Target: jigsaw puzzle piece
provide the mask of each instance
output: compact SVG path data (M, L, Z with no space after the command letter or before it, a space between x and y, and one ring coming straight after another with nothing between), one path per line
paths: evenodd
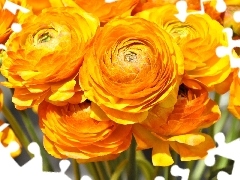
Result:
M181 180L188 180L189 175L190 171L189 169L183 169L178 166L178 165L174 165L171 167L171 171L170 171L173 176L181 176L182 177Z
M182 22L184 22L186 20L187 16L191 15L192 14L204 14L205 12L204 5L203 3L208 1L210 0L200 0L200 10L196 11L187 12L187 10L188 6L186 1L185 0L181 0L176 3L176 7L178 11L178 14L175 14L175 18L176 17ZM226 2L225 4L224 0L217 0L216 6L216 10L221 13L222 12L226 11Z

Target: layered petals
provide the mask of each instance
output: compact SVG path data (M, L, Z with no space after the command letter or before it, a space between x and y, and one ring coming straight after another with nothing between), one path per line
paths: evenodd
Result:
M45 99L50 102L63 104L70 99L77 93L77 96L84 93L78 93L81 92L78 81L78 72L83 60L83 56L99 25L99 20L79 8L66 7L64 8L52 8L46 9L38 16L33 15L24 20L22 26L23 30L19 33L13 33L6 44L8 51L3 54L3 63L1 69L1 73L7 78L8 82L3 82L2 84L10 88L14 88L15 90L13 97L13 101L18 109L24 109L38 104ZM82 98L78 103L83 101L86 99Z
M179 89L179 94L178 98L173 110L169 115L167 119L162 116L158 116L157 113L162 109L158 106L149 111L150 116L144 121L141 123L157 134L166 137L177 135L185 134L193 131L208 127L215 123L220 117L221 113L219 108L217 104L212 100L208 96L208 92L204 89L199 90L191 89L186 86L182 84ZM155 118L152 117L155 115Z
M161 28L165 29L175 40L180 47L184 55L184 65L185 71L183 79L184 83L193 88L201 88L196 84L200 83L204 84L209 90L215 90L214 86L220 84L225 81L231 72L230 63L229 57L227 56L220 58L217 56L215 51L218 46L228 46L227 37L225 33L223 33L223 27L220 23L212 19L208 14L202 14L190 15L187 17L185 22L181 22L175 15L179 13L178 12L175 5L167 5L146 10L139 13L135 16L141 17L150 21L154 22ZM227 86L225 93L229 88Z
M152 157L153 164L157 166L168 166L174 163L171 156L169 148L171 148L178 153L183 161L187 161L200 159L207 155L207 151L215 146L214 142L210 136L200 132L201 129L209 127L217 121L220 117L220 111L218 106L215 102L208 98L208 94L206 90L203 89L199 90L191 89L182 84L179 89L179 95L176 103L171 113L167 113L167 117L158 115L159 111L163 110L162 107L158 105L149 111L149 117L140 124L135 124L133 127L133 133L136 139L139 149L144 149L153 148Z
M125 16L129 16L131 13L133 9L137 4L139 0L109 0L87 0L89 1L83 0L42 0L40 4L38 1L32 0L26 0L28 4L34 13L35 14L40 14L43 9L51 7L79 7L89 13L90 13L99 18L99 19L103 24L118 16L124 17Z
M0 44L4 44L12 31L11 30L11 25L14 19L14 14L13 14L7 9L3 9L3 8L5 1L6 0L0 0L0 20L1 18L0 25Z
M75 105L71 104L68 104L64 106L56 106L51 104L44 101L40 105L38 109L39 117L39 121L40 127L44 135L44 146L47 151L53 156L57 158L73 158L80 162L88 162L105 160L109 160L115 158L122 152L126 150L129 146L131 141L132 131L132 126L130 125L125 126L117 124L110 120L106 120L98 121L90 117L91 109L91 103L87 101L83 103Z
M105 23L109 21L115 17L120 16L122 17L130 15L132 10L137 4L139 0L119 0L115 1L99 0L87 0L89 1L83 0L75 0L75 3L78 5L86 11L93 14L99 18L101 22Z
M144 20L140 18L129 17L125 18L115 19L107 24L100 30L97 33L89 50L85 55L83 64L80 69L80 85L83 90L86 97L100 107L107 115L111 119L120 124L130 124L143 121L147 117L148 111L156 104L163 101L168 97L178 84L183 73L183 56L177 44L172 40L171 36L164 31L160 29L153 23Z

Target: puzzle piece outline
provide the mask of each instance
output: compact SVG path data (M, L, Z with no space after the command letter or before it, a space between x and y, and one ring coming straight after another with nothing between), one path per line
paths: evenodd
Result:
M18 150L19 146L17 142L13 141L6 147L3 146L1 142L0 143L0 160L1 158L0 165L1 172L0 175L1 179L7 177L7 179L14 179L18 180L22 179L29 180L36 179L43 180L41 179L50 180L54 179L63 180L71 180L65 173L69 166L70 166L70 162L67 160L61 160L59 164L60 170L60 172L51 172L43 171L43 166L42 157L40 152L40 148L37 143L33 142L29 144L28 149L28 151L34 155L35 156L23 165L21 166L12 158L10 154L15 151ZM5 123L0 126L0 131L3 131L8 125L9 124Z
M176 17L182 22L184 22L186 20L187 16L197 14L203 14L205 13L204 4L202 3L207 2L212 1L210 0L200 0L200 10L193 11L189 12L187 12L188 8L187 2L184 0L178 0L180 1L176 2L176 7L178 11L178 14L175 14L175 18ZM216 6L216 10L219 12L223 12L226 11L226 2L225 4L224 0L216 0L217 2Z

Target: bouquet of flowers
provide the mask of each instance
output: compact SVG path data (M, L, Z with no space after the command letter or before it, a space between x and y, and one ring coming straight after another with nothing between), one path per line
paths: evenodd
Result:
M77 163L84 163L95 180L124 178L124 172L130 180L138 179L142 176L146 179L152 179L160 174L170 179L168 166L181 160L183 165L189 168L198 167L198 161L192 161L202 159L207 155L207 151L215 147L213 136L216 131L223 131L225 122L230 118L234 119L235 127L240 117L240 100L237 92L240 91L240 83L238 67L233 65L233 59L237 60L239 53L238 48L231 49L231 56L224 53L224 48L230 47L228 35L224 28L230 27L234 33L232 39L238 39L240 33L239 24L233 20L233 13L239 9L240 3L233 0L224 0L228 8L223 12L216 11L219 1L204 1L186 0L188 14L183 21L178 18L179 9L177 5L178 0L122 0L109 2L102 0L43 0L39 2L35 0L12 0L14 5L28 9L28 14L19 9L15 14L3 5L10 1L0 0L0 43L6 45L0 50L1 74L5 79L0 84L12 90L12 101L22 118L27 129L24 133L16 119L1 100L2 111L12 129L3 133L1 141L9 136L16 139L25 149L30 140L39 143L44 160L45 170L51 170L47 154L59 159L74 159L76 179L80 177ZM27 109L32 109L37 113L39 126L43 134L43 143L39 140L33 127L34 121L28 118ZM221 95L229 92L227 107L220 107L220 101ZM13 23L21 24L21 30L17 32L10 28ZM239 129L229 131L231 138L238 137ZM151 159L147 158L143 155L147 149L151 149ZM222 168L232 166L227 160ZM194 174L191 179L198 179L202 176ZM205 176L215 171L211 170ZM12 140L8 139L5 144ZM13 155L17 156L20 151ZM216 53L218 47L220 51Z

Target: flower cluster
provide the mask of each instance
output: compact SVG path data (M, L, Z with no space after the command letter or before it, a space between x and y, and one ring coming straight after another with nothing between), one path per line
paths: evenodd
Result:
M209 98L209 92L215 92L221 94L231 91L229 108L234 115L240 117L239 98L234 95L233 91L240 88L240 81L235 70L230 67L230 60L228 56L220 58L216 55L215 49L220 46L228 46L227 36L223 31L224 13L220 13L215 10L216 3L210 2L205 3L206 14L199 14L189 15L184 23L175 16L178 12L175 6L176 1L136 0L122 0L109 3L102 0L44 0L40 7L34 0L26 0L27 7L32 10L30 15L21 16L22 32L13 34L9 29L9 23L4 21L3 26L0 31L0 43L6 43L7 51L2 51L0 57L2 61L1 72L7 81L1 83L6 87L15 89L12 99L17 109L22 110L38 106L39 124L44 136L44 147L52 155L57 158L73 158L80 162L89 162L114 159L122 152L128 149L133 136L137 143L137 149L147 149L152 148L152 161L155 166L168 166L174 163L169 148L177 152L183 161L201 159L206 155L208 150L215 146L214 142L210 136L202 132L202 129L210 127L219 119L221 114L218 104ZM10 21L13 15L6 10L0 10L0 17ZM188 0L189 9L193 11L199 9L200 5L194 1Z

